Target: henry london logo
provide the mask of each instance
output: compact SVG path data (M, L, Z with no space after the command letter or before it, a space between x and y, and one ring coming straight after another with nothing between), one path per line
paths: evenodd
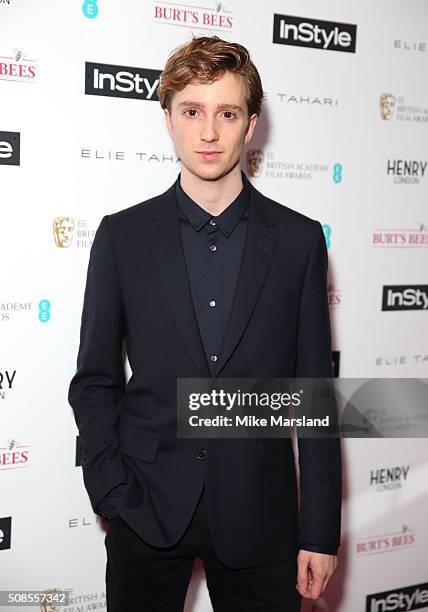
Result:
M338 22L333 22L287 15L274 14L273 33L273 43L327 50L355 53L356 47L356 40L357 26L353 24L349 24Z
M27 57L25 52L21 49L13 48L13 55L7 56L0 56L0 80L4 80L23 83L34 83L37 76L37 66L36 61Z
M16 132L0 131L0 164L5 165L20 165L20 133Z
M10 371L6 370L3 372L0 371L0 398L4 400L7 396L7 393L11 390L13 386L16 374L16 370Z
M85 62L85 94L113 97L130 98L148 101L159 101L156 91L159 84L160 70L89 62Z
M334 183L340 183L343 178L343 167L341 163L335 163L331 164L319 162L280 160L276 159L274 152L270 151L265 153L259 149L249 149L247 152L247 170L250 177L255 177L264 176L271 179L281 179L305 181L312 180L316 177L321 175L328 176Z
M416 541L416 531L405 524L400 531L375 535L362 538L357 541L355 551L358 556L366 556L386 552L391 552L412 547Z
M382 311L423 310L428 310L428 285L392 285L383 287L382 302Z
M6 439L7 445L0 448L0 470L11 469L16 469L28 467L30 458L30 446L26 445L15 439L11 438Z
M379 492L389 491L403 488L403 483L406 482L410 467L410 465L406 465L404 466L393 466L385 468L372 469L370 472L369 484L374 487L378 493Z
M200 8L195 2L191 5L179 3L161 2L153 2L153 22L158 23L176 26L187 27L213 31L228 32L233 29L234 21L234 16L232 11L228 10L226 5L222 2L216 1L211 1L203 2Z
M428 228L421 222L418 227L414 229L412 228L407 229L399 228L382 228L373 230L371 238L371 243L373 247L388 248L428 248Z
M388 121L395 120L405 122L409 122L413 121L418 122L428 122L428 106L421 104L410 103L402 96L396 96L391 93L385 93L380 96L380 115L382 119Z
M424 609L428 606L428 582L409 586L401 587L382 592L369 594L366 597L366 612L379 612L387 610L390 612L405 612L413 610Z
M428 161L415 160L387 159L386 172L387 176L390 176L395 184L420 184L421 180L425 177L425 173Z
M87 221L83 219L78 219L76 222L72 217L60 216L53 219L53 233L55 244L58 248L68 248L74 244L76 248L89 248L91 247L96 230L89 228Z

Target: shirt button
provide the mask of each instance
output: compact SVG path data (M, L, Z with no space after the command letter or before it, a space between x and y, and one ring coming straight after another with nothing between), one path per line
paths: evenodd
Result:
M217 355L211 355L210 358L212 361L217 361L217 357L218 359Z
M207 455L207 450L205 449L198 449L197 452L197 459L205 459Z
M216 245L212 244L210 246L210 250L215 251L216 251L217 248Z
M211 300L209 303L210 306L212 307L216 305L216 304L215 300Z
M209 224L215 226L216 224L216 222L215 221L211 219L209 223L211 223Z

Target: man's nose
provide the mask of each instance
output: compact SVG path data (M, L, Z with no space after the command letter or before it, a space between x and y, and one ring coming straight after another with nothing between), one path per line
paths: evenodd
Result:
M200 136L201 140L205 141L210 142L218 140L218 133L215 122L214 118L207 118L204 122L202 128Z

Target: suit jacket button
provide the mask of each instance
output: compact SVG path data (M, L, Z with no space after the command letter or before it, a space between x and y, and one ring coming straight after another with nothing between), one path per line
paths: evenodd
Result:
M197 452L197 459L205 459L207 455L207 450L205 449L198 449Z

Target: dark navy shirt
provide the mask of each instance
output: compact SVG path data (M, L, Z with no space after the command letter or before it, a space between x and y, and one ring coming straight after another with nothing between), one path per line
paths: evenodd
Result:
M185 259L190 287L197 319L207 359L212 375L214 374L221 349L235 291L247 228L248 208L250 197L248 181L242 172L243 188L236 198L220 215L214 216L206 211L185 193L180 183L181 174L179 175L176 187L178 214Z

